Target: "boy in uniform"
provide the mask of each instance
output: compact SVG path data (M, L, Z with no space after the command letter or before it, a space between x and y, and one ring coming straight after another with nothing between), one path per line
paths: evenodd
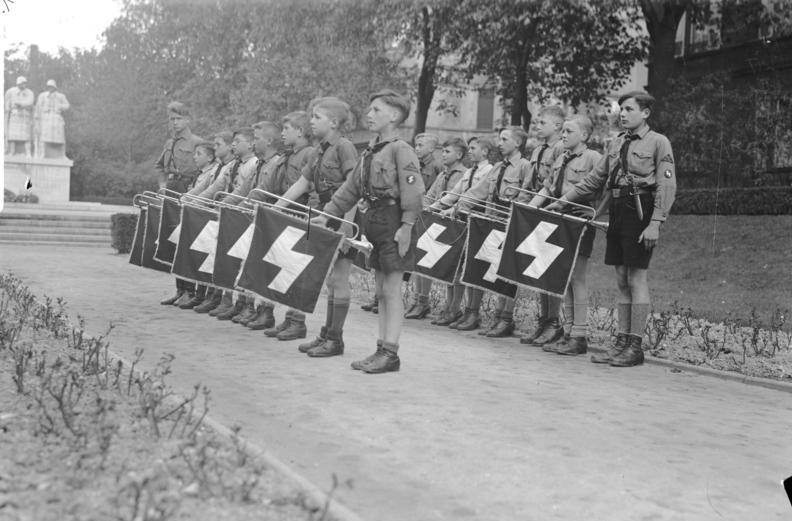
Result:
M275 195L283 196L293 184L299 180L313 152L313 147L309 146L311 138L310 120L308 114L304 111L297 111L287 114L282 120L281 138L286 148L286 152L278 159L272 163L271 171L265 174L262 189ZM279 340L292 340L306 337L305 314L297 310L288 309L284 321L273 327L264 330L264 334L269 337L275 337ZM308 194L304 194L294 202L305 205L308 201Z
M424 184L427 189L433 186L438 176L443 170L443 165L436 158L434 153L440 142L438 135L430 133L421 133L414 137L415 151L419 161ZM414 303L405 314L406 319L424 319L431 310L428 299L432 284L432 280L413 273L415 297ZM424 207L434 203L428 197L424 197Z
M160 184L167 189L181 194L186 192L198 173L193 156L196 146L204 140L190 131L190 114L188 109L183 103L175 101L166 105L171 136L164 145L163 151L155 164L155 168L160 172ZM170 298L161 301L161 305L178 305L185 304L193 298L195 285L176 277L176 294Z
M560 201L549 205L548 209L562 209L566 200L571 201L590 196L606 185L611 195L609 225L606 240L605 264L614 266L619 296L617 301L618 327L616 342L604 354L592 356L592 362L621 367L640 365L644 360L642 340L650 303L647 276L648 266L659 236L660 226L667 218L675 197L676 188L674 160L670 143L665 136L650 130L647 120L651 114L654 98L643 91L633 91L619 98L621 126L625 129L607 146L607 152L588 175L578 184L564 194Z
M521 127L513 126L501 130L499 136L498 147L504 159L493 167L485 178L472 186L466 193L470 197L488 202L503 207L509 207L512 201L516 200L520 193L518 189L526 184L526 179L530 177L532 170L529 161L522 157L522 150L527 139L527 134ZM513 311L515 303L514 299L504 296L499 296L496 306L495 319L490 329L482 332L485 336L495 338L511 336L514 330ZM467 213L475 206L475 202L466 198L459 201L458 208L460 212ZM485 211L492 214L494 210L488 205Z
M313 190L317 193L319 205L317 209L321 211L354 169L357 163L357 152L353 144L347 139L341 136L341 132L349 118L350 110L346 103L337 98L325 97L316 101L312 108L310 122L312 133L318 140L318 144L313 150L301 177L287 191L283 196L289 200L297 200ZM297 349L311 357L327 357L340 355L344 353L343 328L349 309L350 298L349 274L357 251L347 245L345 251L343 246L337 257L327 281L327 310L326 321L319 334L313 341L301 344ZM354 220L355 207L345 215L346 220ZM288 206L287 201L279 200L276 204L280 206Z
M593 131L593 124L588 117L581 115L574 115L567 118L563 125L561 134L565 152L556 160L550 178L545 179L543 189L528 203L533 206L540 207L547 201L546 196L558 198L571 189L589 173L600 160L601 154L588 148L586 143ZM595 235L593 228L587 227L582 236L575 265L570 284L564 297L564 337L557 342L547 343L542 347L543 351L552 352L564 355L577 355L587 353L587 340L588 296L586 280L588 261L592 251ZM581 209L575 207L569 213L581 213ZM588 199L591 204L597 195ZM587 217L591 215L584 213L580 215Z
M444 143L441 157L444 167L443 171L439 174L425 196L424 201L430 203L439 200L444 192L448 191L457 185L465 173L466 169L462 161L467 153L467 145L461 138L454 138ZM447 286L446 297L446 308L430 323L441 326L447 326L459 320L463 314L460 308L461 302L464 295L464 286L457 280L456 282Z
M489 161L489 157L495 148L495 143L488 137L474 137L468 140L468 149L470 158L473 162L473 166L465 172L454 187L442 198L431 205L433 209L443 210L442 214L451 217L455 215L463 220L467 220L467 214L458 214L457 207L461 195L466 194L474 184L485 178L492 169L492 165ZM467 303L463 317L456 322L449 325L449 327L463 331L476 330L480 325L479 311L484 292L480 289L468 286L466 290Z
M522 188L534 192L538 192L542 189L543 185L552 175L553 167L559 156L564 153L564 149L560 134L566 115L562 107L555 105L547 105L540 110L536 122L536 133L539 143L533 150L530 161L532 170L532 175ZM539 314L536 320L536 326L533 332L523 335L519 341L523 344L538 346L557 341L563 334L563 329L559 322L559 315L561 302L559 298L540 293L538 294ZM528 202L533 196L523 192L517 200L521 202Z
M408 117L410 106L409 100L387 88L372 95L367 116L368 126L377 136L362 155L355 170L337 191L325 208L326 213L340 217L353 208L361 198L365 201L365 210L362 217L363 232L373 245L370 260L375 275L376 289L380 304L379 323L379 335L376 352L363 360L351 363L353 368L369 373L380 373L399 370L398 343L403 319L402 280L404 272L414 270L416 238L413 233L413 226L421 211L424 188L419 161L412 147L398 137L397 127ZM317 217L316 223L327 223L326 217Z

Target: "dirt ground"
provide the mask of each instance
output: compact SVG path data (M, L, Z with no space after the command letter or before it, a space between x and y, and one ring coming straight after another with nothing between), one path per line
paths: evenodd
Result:
M364 519L388 521L466 519L652 520L671 519L786 519L790 507L780 482L792 472L792 447L787 443L792 409L785 393L649 366L623 370L593 365L584 357L560 357L520 345L516 339L486 340L474 334L435 328L425 321L407 324L402 335L402 372L375 376L352 371L348 363L372 352L375 317L353 308L345 335L347 354L318 361L298 354L295 342L277 342L236 325L156 304L174 287L170 276L138 269L108 250L26 247L0 251L0 268L15 272L38 292L65 297L71 312L86 317L90 329L100 333L111 320L115 325L111 348L130 358L137 347L145 348L143 364L151 366L163 352L175 354L173 384L187 392L197 380L212 387L215 404L211 414L222 423L242 425L244 435L272 452L320 487L328 489L331 473L353 483L338 490L339 499ZM307 319L313 333L324 317L319 313Z

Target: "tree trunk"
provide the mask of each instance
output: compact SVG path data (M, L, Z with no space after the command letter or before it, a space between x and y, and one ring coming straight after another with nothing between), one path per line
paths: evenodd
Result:
M529 37L529 28L526 27L519 42L520 46L519 53L516 61L515 80L513 98L513 102L511 108L511 125L520 126L528 130L531 122L532 116L528 109L527 72L527 68L529 53L529 42L531 41Z
M424 7L421 12L423 39L423 61L418 81L414 135L425 132L428 115L436 88L434 81L438 61L440 53L440 39L439 16L428 7Z
M650 38L647 91L655 97L660 106L669 88L669 80L675 77L676 70L675 51L675 39L677 27L690 2L686 0L640 0Z

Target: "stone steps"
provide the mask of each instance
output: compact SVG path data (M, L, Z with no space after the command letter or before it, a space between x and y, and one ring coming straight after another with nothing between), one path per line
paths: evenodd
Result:
M108 206L94 203L20 204L8 203L0 213L0 243L10 245L82 246L91 247L111 247L111 215L118 213L137 213L137 209L133 207Z

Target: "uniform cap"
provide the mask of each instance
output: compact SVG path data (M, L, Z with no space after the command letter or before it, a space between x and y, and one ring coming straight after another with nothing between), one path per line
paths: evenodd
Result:
M27 83L27 79L23 76L18 76L16 80L16 85L19 85L23 83Z
M168 114L174 114L185 117L189 117L190 115L189 109L187 107L184 103L175 101L168 104L167 108Z
M48 87L52 86L51 87L57 88L57 85L54 79L50 79L46 82L46 86Z

